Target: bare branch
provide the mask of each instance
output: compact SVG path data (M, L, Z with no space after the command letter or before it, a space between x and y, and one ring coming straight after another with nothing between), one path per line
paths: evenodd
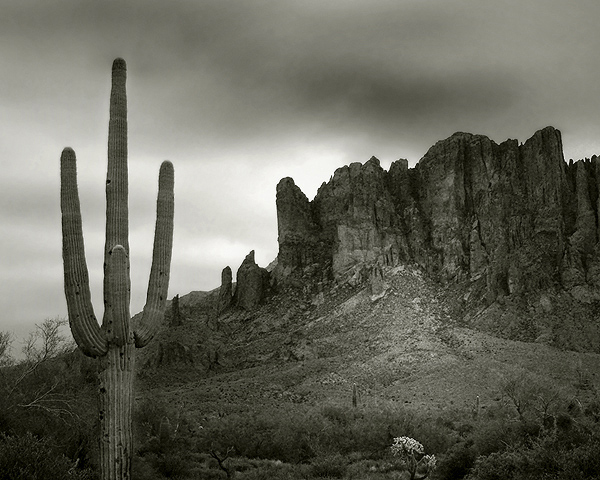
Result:
M25 409L35 409L43 411L61 419L61 420L66 421L64 417L74 418L79 420L79 416L73 411L72 404L62 395L53 393L59 385L56 383L49 388L37 392L32 400L26 403L17 404L17 407Z
M231 447L228 447L227 451L224 456L221 457L216 450L212 450L210 451L210 455L217 461L218 465L226 474L227 478L231 478L231 473L228 468L225 467L224 463L227 458L229 458L230 454L234 452L234 447L229 446Z
M23 363L24 368L20 375L9 390L12 394L23 380L32 374L45 362L50 359L67 352L72 348L72 343L61 333L60 329L67 324L66 320L57 317L50 319L46 319L40 324L36 324L35 330L30 333L22 348L24 354L26 359Z
M0 332L0 367L4 367L13 364L14 361L10 353L12 345L12 335L8 332Z

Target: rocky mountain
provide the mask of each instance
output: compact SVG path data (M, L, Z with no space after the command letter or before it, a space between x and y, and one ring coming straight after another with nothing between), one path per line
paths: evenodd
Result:
M304 280L340 279L368 275L373 265L388 266L416 263L433 277L447 283L468 282L480 284L481 301L489 305L500 297L530 293L557 286L586 301L600 298L600 257L598 239L598 188L600 163L597 157L567 164L564 159L560 132L550 126L537 132L523 144L510 140L497 144L485 136L459 133L436 143L412 169L406 160L397 160L386 172L374 156L364 164L354 163L337 169L328 182L323 184L310 202L290 177L282 179L277 186L277 206L279 253L273 276L282 285Z
M598 228L599 158L564 162L560 131L548 126L522 144L511 139L498 145L485 136L459 133L433 145L413 169L405 159L394 162L386 172L376 158L338 168L310 202L290 177L280 180L276 192L279 251L277 259L265 269L256 264L253 250L245 257L234 277L230 266L223 269L220 287L211 292L196 292L177 298L178 310L168 310L165 325L183 325L185 338L168 328L159 340L160 352L149 355L152 364L195 363L213 371L216 366L228 364L237 370L255 354L247 353L240 361L232 359L240 348L231 345L239 340L223 332L227 325L246 331L244 338L262 338L273 351L257 354L261 358L271 358L282 345L267 335L272 328L294 338L296 327L327 316L345 302L355 300L367 311L376 303L386 306L393 298L400 267L422 272L448 320L441 323L457 325L508 340L534 342L568 350L599 353L600 325L597 320L600 281ZM314 354L314 338L293 346L282 358L303 358ZM399 309L395 306L387 308L401 316L406 303L422 296L415 292Z
M339 168L310 202L289 177L279 181L276 197L279 233L279 257L265 269L257 265L251 251L235 272L228 266L222 272L221 285L210 292L192 292L172 300L157 340L141 351L137 365L142 397L161 399L201 424L208 418L279 409L289 411L326 405L350 405L356 389L362 406L401 405L431 417L450 408L469 413L475 404L491 411L508 405L501 386L516 380L559 392L566 398L582 399L596 395L600 349L597 291L598 251L598 158L567 164L563 159L560 132L550 127L540 131L522 145L511 139L499 145L482 136L459 133L434 145L413 169L402 159L385 171L376 158Z

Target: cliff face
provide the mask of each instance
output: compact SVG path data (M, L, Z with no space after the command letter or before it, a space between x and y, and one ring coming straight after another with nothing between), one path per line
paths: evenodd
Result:
M444 281L484 281L487 300L492 301L498 296L531 291L557 286L591 295L600 288L600 252L598 233L600 162L597 157L568 164L564 162L560 132L548 126L521 145L510 139L499 145L484 136L458 133L433 145L414 168L409 168L406 160L395 161L386 172L374 157L364 164L356 163L337 169L329 182L323 184L311 203L290 178L282 179L277 188L277 211L279 230L279 254L275 277L281 283L320 272L341 279L358 266L415 263Z

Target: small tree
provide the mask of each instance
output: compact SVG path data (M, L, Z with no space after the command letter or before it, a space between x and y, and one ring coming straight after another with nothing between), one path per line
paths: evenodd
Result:
M399 458L404 468L406 468L410 475L410 480L415 480L418 472L421 476L417 480L425 479L435 468L436 464L436 459L434 455L425 455L423 445L414 439L409 437L403 436L394 438L394 442L390 448L394 456Z
M501 392L507 403L513 406L521 422L539 420L539 424L543 425L549 420L559 401L561 392L551 385L544 382L533 375L524 373L510 375L501 385Z
M67 320L56 317L46 319L40 324L35 324L35 330L30 333L22 348L25 359L17 364L14 376L10 382L5 382L7 388L6 395L19 399L15 404L20 408L28 410L33 409L60 417L66 415L72 415L71 404L58 393L60 377L55 373L43 375L35 389L25 383L38 382L34 377L50 362L76 348L60 331L62 327L67 325Z
M65 353L74 348L74 344L68 341L67 337L61 334L61 328L68 324L67 319L62 319L58 318L47 318L40 324L36 324L34 331L30 333L23 346L22 351L25 356L26 361L33 365L37 365L49 359Z
M11 354L12 339L12 335L8 332L0 332L0 368L11 365L13 361Z
M33 472L45 462L46 446L51 444L53 452L50 457L65 456L76 464L78 470L87 468L91 461L91 430L93 422L92 411L93 387L84 370L79 369L82 357L66 334L66 320L59 318L49 318L37 324L22 346L24 358L17 360L7 359L0 371L0 435L5 434L15 439L13 452L17 455L20 449L25 450L18 464L28 465L26 449L37 455L38 466L30 465ZM4 456L0 466L0 478L16 478L6 474L8 458ZM23 436L32 434L36 442L28 443ZM64 478L50 475L38 474L37 478ZM31 471L27 468L19 478L35 478L25 474ZM6 441L0 448L0 458L4 447L8 447ZM1 334L0 339L8 339L9 335ZM25 446L19 446L22 438ZM38 449L37 440L42 441Z
M25 359L17 363L10 355L10 349L12 338L9 333L0 332L0 367L12 367L3 382L4 395L8 396L16 392L19 386L40 368L45 363L61 354L65 353L73 347L60 332L61 326L66 325L66 321L58 318L44 320L41 324L36 324L34 331L30 333L22 348ZM40 391L38 395L43 395L47 392Z

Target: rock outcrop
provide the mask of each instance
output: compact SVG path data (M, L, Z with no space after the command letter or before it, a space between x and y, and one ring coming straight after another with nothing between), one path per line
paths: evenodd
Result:
M597 157L568 164L564 161L560 131L548 126L522 144L510 139L498 145L483 135L457 133L431 147L414 168L409 168L407 160L397 160L386 172L374 157L364 164L356 163L337 169L331 179L320 187L311 203L290 178L283 178L277 187L277 206L279 253L274 276L281 283L323 272L339 280L358 265L396 265L404 263L417 263L434 276L448 282L483 282L487 301L493 301L499 296L522 293L558 286L571 290L583 289L593 297L600 288L600 249L598 234L600 163Z
M233 298L233 302L236 306L249 311L254 309L259 306L266 297L269 287L270 274L267 270L258 266L255 262L255 255L253 249L245 258L238 270L236 276L236 288Z
M276 269L282 276L287 277L293 272L306 270L313 265L321 265L327 262L331 250L330 246L322 242L323 237L320 233L320 228L315 222L311 205L304 193L297 187L292 179L288 177L281 180L277 186L276 195L279 250Z
M222 271L221 278L221 284L218 295L216 311L218 316L219 315L229 308L232 304L233 300L232 279L232 272L230 267L226 266Z
M177 327L183 325L183 316L182 316L179 304L179 296L178 294L173 297L171 304L171 313L170 326Z

